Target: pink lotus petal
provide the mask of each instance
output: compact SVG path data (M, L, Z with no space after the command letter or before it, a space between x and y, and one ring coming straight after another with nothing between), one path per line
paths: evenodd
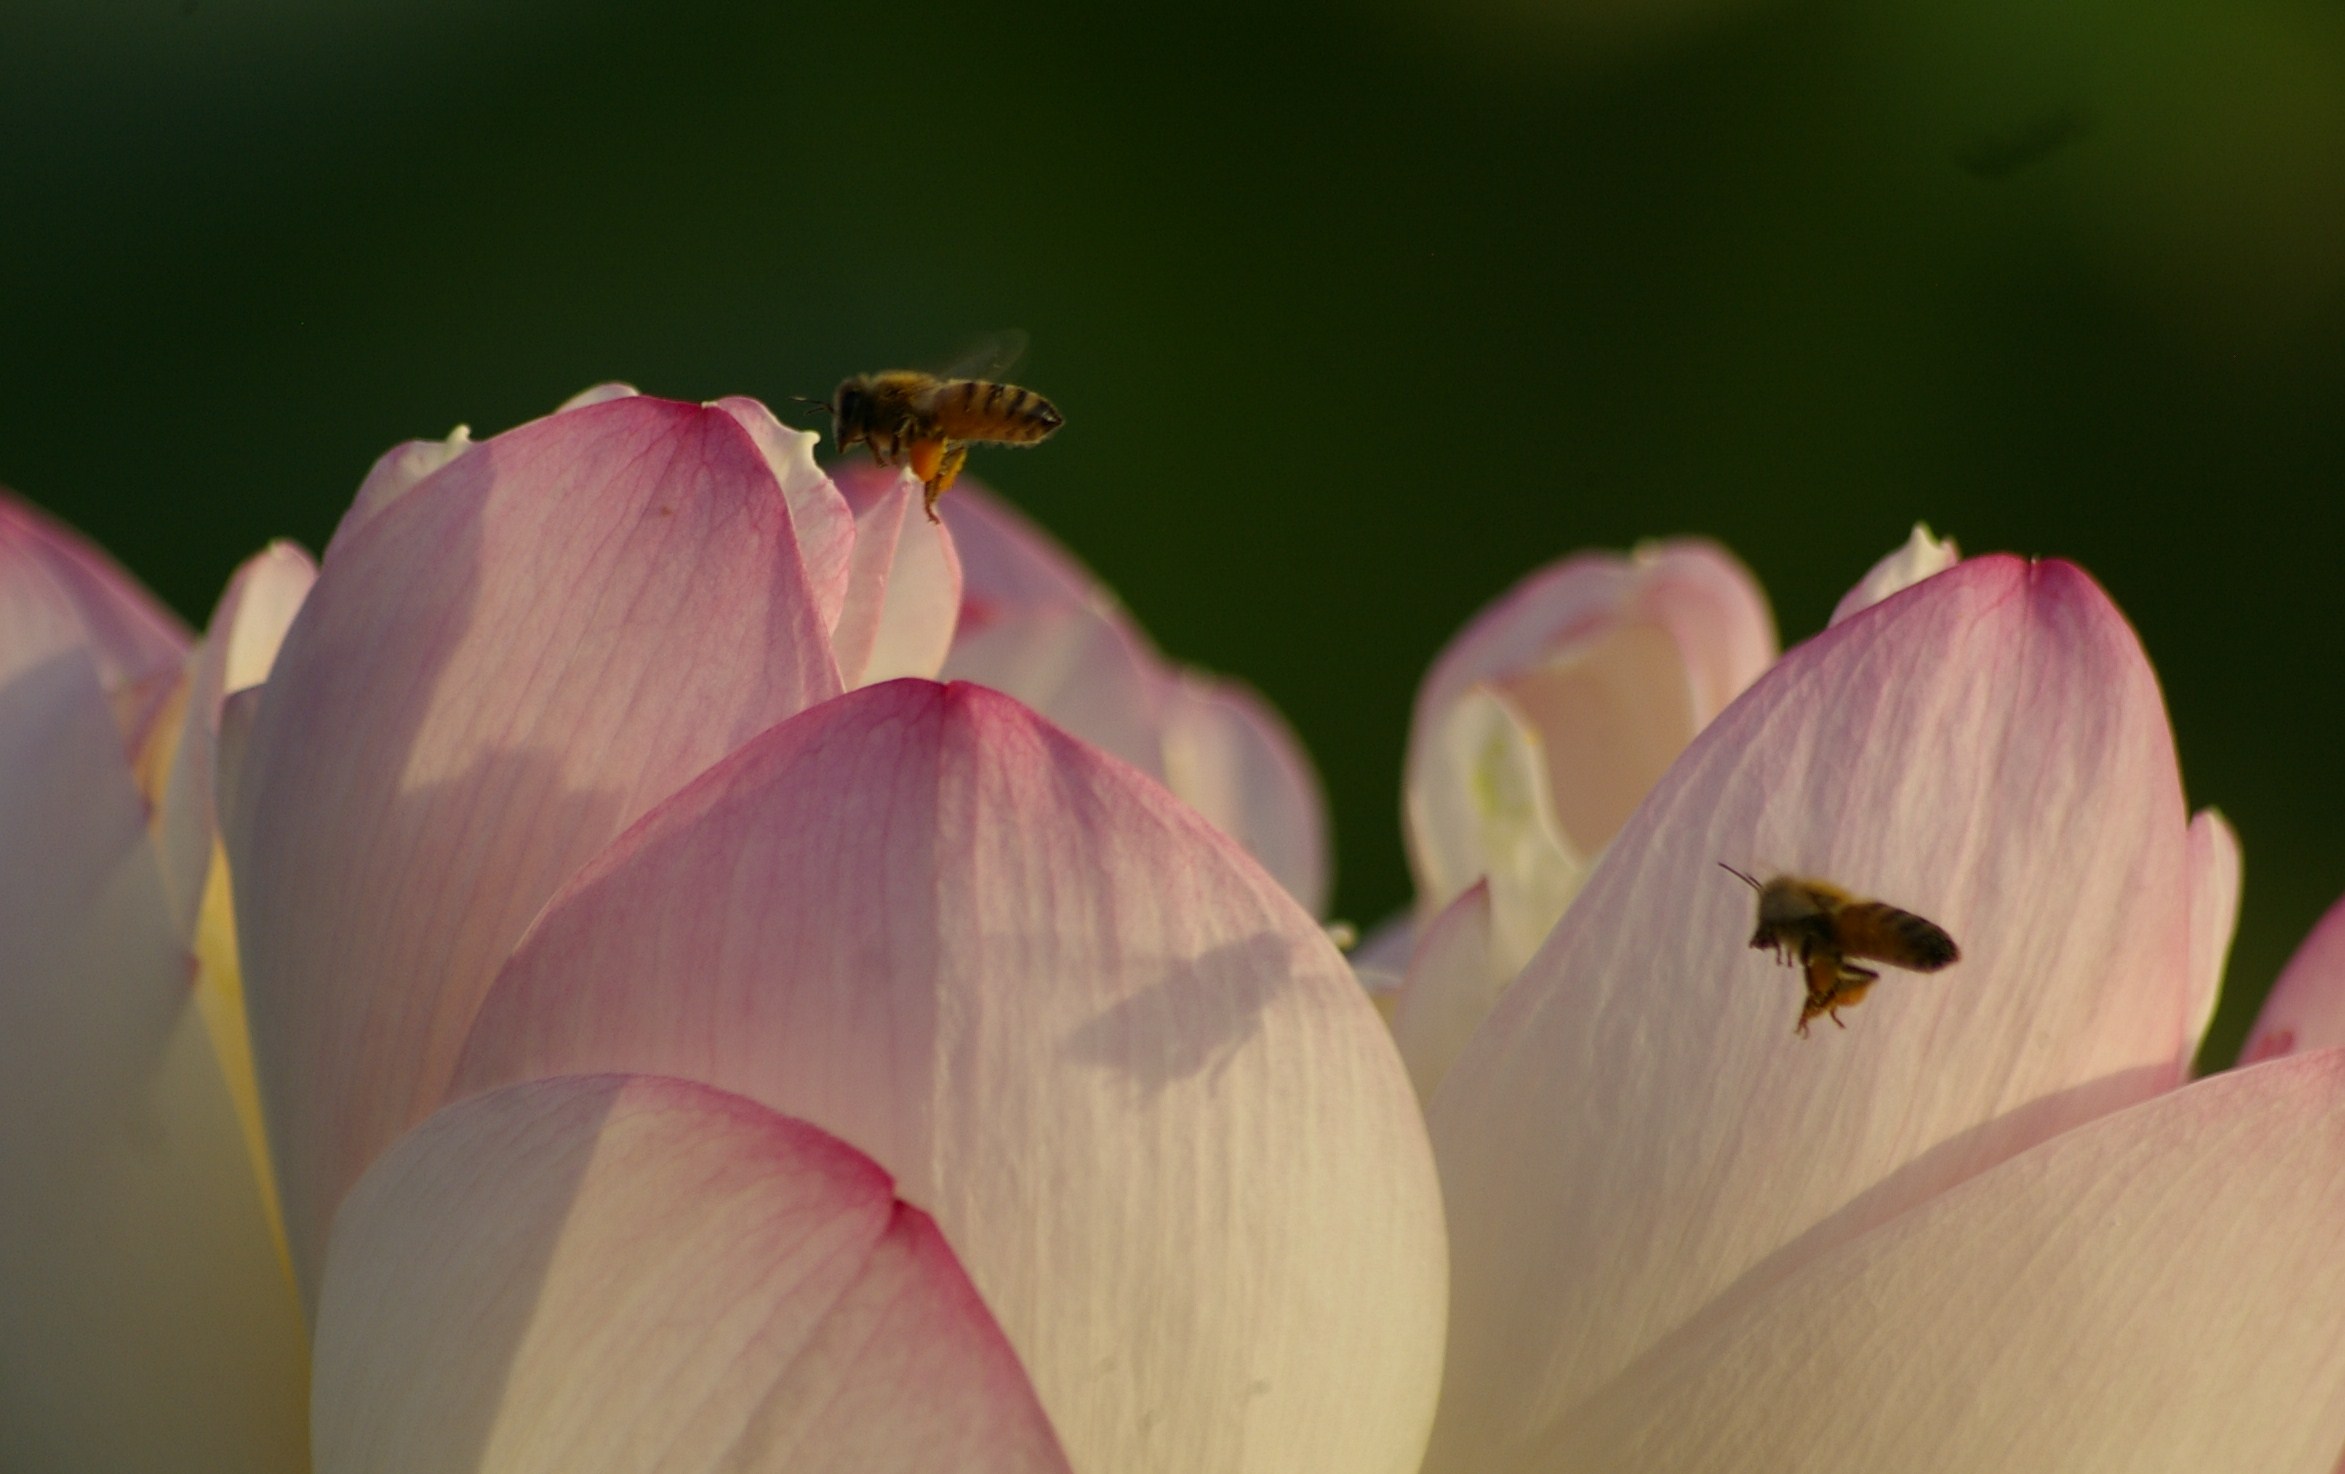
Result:
M1068 731L1159 778L1164 778L1161 707L1164 696L1161 660L1104 587L1067 553L1021 516L977 487L961 485L939 505L962 564L964 599L956 638L941 678L976 682L1013 696ZM846 484L876 473L856 466Z
M885 1173L840 1141L734 1096L683 1081L643 1077L568 1078L525 1084L446 1108L384 1154L353 1191L334 1233L319 1314L315 1414L320 1474L470 1469L559 1474L637 1470L875 1474L879 1471L1064 1471L1068 1467L1015 1357L928 1216L895 1200Z
M2070 564L1974 559L1830 630L1787 656L1698 738L1624 830L1571 910L1447 1077L1430 1113L1454 1246L1451 1358L1431 1469L1499 1469L1497 1449L1524 1445L1730 1286L1765 1283L2046 1137L2179 1082L2200 1008L2188 919L2186 826L2169 730L2154 678L2131 631L2100 590ZM1963 959L1934 977L1889 972L1846 1025L1795 1038L1801 985L1751 949L1752 895L1716 867L1720 862L1824 878L1931 916L1959 941Z
M1626 559L1614 554L1584 551L1536 571L1475 615L1437 658L1420 689L1416 705L1420 721L1452 703L1469 688L1540 662L1550 650L1570 644L1607 620L1636 581Z
M2336 1253L2335 1226L2345 1219L2345 1056L2333 1053L2202 1082L2052 1140L1711 1316L1563 1422L1555 1442L1477 1469L1632 1469L1660 1474L1785 1468L1816 1474L1962 1474L2003 1469L2327 1474L2345 1437L2345 1257Z
M1764 597L1744 565L1720 547L1694 538L1643 546L1630 556L1583 552L1532 574L1478 615L1443 652L1420 691L1417 707L1420 717L1455 700L1465 689L1542 663L1616 619L1647 620L1668 629L1685 649L1693 704L1705 719L1724 707L1775 657L1776 637Z
M1032 524L981 488L965 483L939 505L963 562L964 596L957 634L941 675L986 685L1013 696L1071 732L1156 776L1255 854L1315 914L1325 906L1330 871L1324 800L1306 752L1268 702L1236 683L1167 664L1096 576Z
M101 680L101 653L40 557L12 558L0 531L0 891L0 1468L35 1470L301 1468L301 1331L277 1267L238 1130L188 997L190 958L169 917L146 817ZM117 663L136 643L114 645Z
M380 512L453 461L475 448L468 426L460 424L443 440L414 440L401 443L379 457L364 480L350 507L345 511L327 545L326 556L330 562L339 547Z
M1581 554L1534 574L1475 618L1436 662L1420 691L1413 716L1405 788L1409 848L1421 917L1430 916L1481 876L1491 876L1502 952L1517 966L1576 893L1586 869L1687 741L1774 659L1776 637L1763 595L1741 564L1713 544L1686 540L1640 548L1634 555ZM1534 787L1517 772L1527 762L1540 772ZM1477 703L1503 707L1504 725Z
M232 739L234 702L223 715L221 798L255 1049L296 1269L311 1294L334 1204L376 1151L436 1105L477 1002L522 928L574 869L658 800L762 727L837 692L826 639L807 591L785 506L762 454L728 413L640 396L566 412L489 440L410 492L338 548L286 639L242 749Z
M1658 626L1637 624L1620 627L1564 659L1523 670L1492 685L1537 736L1557 825L1576 856L1593 857L1613 836L1698 728L1688 673L1672 638Z
M101 680L100 656L39 558L7 558L9 543L0 539L0 837L0 1036L0 1077L18 1107L3 1138L13 1146L43 1139L49 1126L74 1123L129 1095L154 1068L186 995L190 971L185 947L170 925L146 817Z
M2239 1058L2242 1065L2345 1044L2345 898L2324 913L2289 960L2265 1000Z
M1925 523L1916 523L1905 543L1879 561L1837 604L1829 622L1834 624L1960 562L1960 550L1953 539L1938 540Z
M230 693L264 681L287 630L316 577L316 566L298 546L278 541L240 567L217 606L206 636L189 661L189 693L157 826L157 838L174 924L182 938L191 937L214 849L216 832L215 767L220 702Z
M103 688L111 692L177 669L189 643L184 626L97 546L5 491L0 491L0 642L73 642L87 647ZM47 633L51 625L71 631L70 636Z
M1468 888L1423 930L1392 1008L1391 1030L1421 1101L1430 1103L1438 1086L1497 1001L1511 977L1495 966L1489 886L1486 880Z
M2192 999L2185 1011L2186 1068L2194 1055L2218 1003L2229 954L2235 935L2242 880L2242 858L2238 836L2220 812L2211 808L2198 811L2190 825L2188 841Z
M1020 1354L1076 1466L1092 1470L1414 1470L1441 1362L1443 1254L1436 1188L1415 1101L1378 1017L1317 925L1234 844L1157 786L987 689L903 681L851 693L762 735L627 836L548 906L480 1011L456 1089L560 1073L631 1069L699 1078L835 1132L896 1174L904 1197L933 1213Z
M1111 595L1087 567L1028 518L972 480L964 478L939 505L939 514L952 532L962 558L968 596L989 607L1027 609L1069 604L1099 607L1123 619ZM839 473L844 484L894 477L865 463L851 462ZM1142 637L1124 620L1125 629L1135 640Z
M940 677L984 685L1015 697L1075 735L1160 779L1164 778L1161 705L1166 690L1152 655L1134 644L1117 622L1090 608L1065 604L1020 611L988 605L966 594L959 629ZM948 521L959 547L961 521Z
M1292 731L1271 705L1248 686L1186 669L1170 676L1162 705L1164 770L1166 784L1258 859L1309 913L1323 915L1328 902L1331 878L1324 802L1316 775Z
M1748 569L1726 549L1702 539L1676 539L1642 545L1632 551L1630 562L1643 581L1631 609L1635 616L1652 620L1670 633L1684 661L1691 686L1694 720L1704 725L1733 701L1776 659L1779 646L1772 614L1764 594Z
M845 606L832 638L844 681L850 688L905 676L934 677L947 659L962 601L961 569L948 532L925 516L921 484L907 472L882 485L874 478L853 479L842 489L855 516L856 541Z
M766 460L788 504L812 596L827 629L837 626L847 591L853 547L856 540L855 515L840 491L815 463L812 450L819 436L782 425L765 405L751 398L736 396L717 400L712 407L731 415L746 430Z

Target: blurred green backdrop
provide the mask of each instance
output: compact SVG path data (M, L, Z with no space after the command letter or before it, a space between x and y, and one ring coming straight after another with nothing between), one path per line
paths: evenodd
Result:
M81 525L197 620L234 561L276 533L319 546L372 457L397 439L514 424L604 377L674 396L823 394L845 372L935 359L994 328L1032 334L1018 377L1054 396L1070 427L1043 452L979 454L972 470L1053 528L1112 582L1169 652L1256 682L1292 717L1323 770L1339 832L1340 914L1372 921L1403 901L1396 781L1412 686L1442 640L1521 572L1571 548L1695 530L1725 539L1769 587L1787 641L1814 632L1843 588L1922 517L1964 545L2080 558L2131 612L2167 684L2192 802L2222 805L2247 845L2245 916L2211 1058L2226 1061L2274 971L2345 880L2345 791L2338 780L2345 363L2345 11L2317 0L1403 0L1173 7L564 3L446 0L13 0L0 7L0 478Z

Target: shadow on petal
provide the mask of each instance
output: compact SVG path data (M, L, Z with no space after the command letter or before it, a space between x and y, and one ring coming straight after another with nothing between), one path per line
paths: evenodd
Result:
M1162 978L1107 1008L1069 1035L1066 1051L1070 1057L1093 1068L1124 1074L1146 1096L1205 1072L1214 1080L1259 1031L1262 1013L1287 985L1291 942L1266 934L1217 947L1191 962L1167 965ZM1215 999L1212 1007L1199 1008L1200 995Z

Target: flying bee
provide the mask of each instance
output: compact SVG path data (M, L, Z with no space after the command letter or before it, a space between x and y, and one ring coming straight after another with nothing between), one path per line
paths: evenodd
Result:
M1035 445L1062 426L1063 416L1046 398L1030 390L981 376L963 377L896 369L843 380L829 401L800 400L826 409L834 419L834 438L841 451L863 444L881 466L907 465L923 484L928 519L936 522L935 502L954 482L973 443ZM989 359L997 373L1023 348L1023 335L1011 335Z
M1805 1037L1812 1019L1823 1014L1843 1028L1838 1009L1858 1003L1880 975L1876 970L1857 965L1852 959L1874 960L1915 972L1935 972L1959 960L1959 947L1941 927L1921 916L1882 902L1862 898L1822 881L1779 874L1765 883L1720 861L1722 867L1752 887L1758 894L1757 924L1749 946L1772 951L1779 961L1804 969L1807 993L1796 1032Z

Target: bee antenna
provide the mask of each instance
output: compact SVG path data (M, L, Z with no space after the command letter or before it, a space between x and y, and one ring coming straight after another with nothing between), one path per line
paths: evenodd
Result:
M788 397L797 402L808 404L819 408L835 416L837 412L833 406L828 400L793 395Z
M1723 862L1718 862L1720 867L1743 881L1755 890L1764 890L1763 886L1751 875Z

